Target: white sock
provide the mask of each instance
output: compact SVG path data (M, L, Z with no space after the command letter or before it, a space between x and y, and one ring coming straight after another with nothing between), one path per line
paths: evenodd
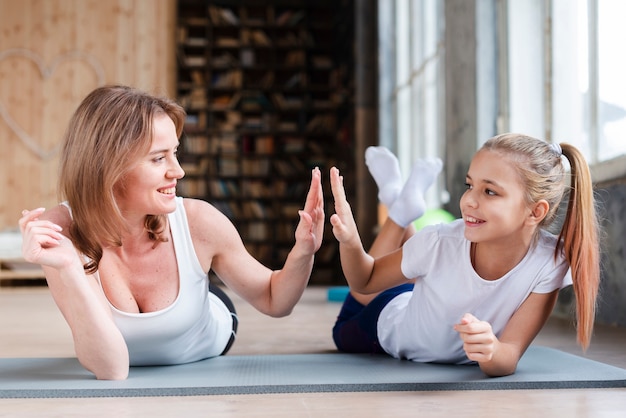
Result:
M388 215L394 222L403 227L407 227L409 224L423 215L426 209L426 205L424 196L426 191L432 184L441 170L443 165L441 160L437 158L432 158L428 159L420 159L415 162L413 166L409 177L402 189L399 196L395 200L389 211Z
M382 146L369 146L365 152L365 162L378 187L378 199L389 208L400 194L403 181L398 160L394 154L388 149Z

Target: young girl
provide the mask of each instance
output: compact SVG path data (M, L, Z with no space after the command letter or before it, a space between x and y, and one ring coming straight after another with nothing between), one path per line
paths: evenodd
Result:
M84 99L70 120L61 157L60 194L66 200L51 209L24 210L19 222L23 237L23 255L26 260L42 265L52 296L70 327L78 360L99 379L126 379L130 365L166 365L192 362L224 354L233 342L238 322L232 304L220 289L209 284L208 271L213 270L227 286L262 313L277 317L289 315L308 284L315 254L321 244L324 225L323 198L319 168L312 170L310 188L294 234L296 241L281 270L272 271L249 254L233 224L213 206L202 200L176 197L176 185L184 174L176 156L185 117L184 109L170 99L153 96L126 86L105 86L95 90Z
M573 283L576 297L578 341L586 349L591 338L599 280L599 243L591 179L588 167L581 153L570 144L552 145L520 134L503 134L488 140L474 156L466 177L467 189L460 201L462 218L451 223L425 227L413 235L411 222L425 212L423 195L441 169L440 160L422 160L417 162L403 188L396 157L384 148L368 148L365 160L379 188L379 199L389 207L389 216L368 254L364 250L343 188L342 179L336 167L330 170L336 213L331 216L333 232L340 244L342 266L351 291L345 301L333 330L333 337L338 349L349 352L381 352L415 361L463 364L476 362L488 376L501 376L514 373L520 358L545 323L555 304L559 289ZM560 235L556 237L545 230L553 221L564 193L566 172L562 162L564 155L571 165L571 186L567 211Z

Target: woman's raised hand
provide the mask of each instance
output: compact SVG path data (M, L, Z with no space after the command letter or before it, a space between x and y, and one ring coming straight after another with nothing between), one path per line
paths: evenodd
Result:
M320 247L322 243L325 217L324 212L324 201L321 180L321 172L317 167L312 170L312 175L311 184L306 199L304 209L298 212L300 219L295 234L296 244L300 244L306 253L311 254L315 253Z

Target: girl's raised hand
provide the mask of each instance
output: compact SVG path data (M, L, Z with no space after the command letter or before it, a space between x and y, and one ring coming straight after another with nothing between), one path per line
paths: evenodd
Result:
M360 246L360 240L358 232L350 206L347 200L343 184L343 178L336 167L332 167L330 171L330 176L331 188L334 199L335 213L330 217L330 221L333 227L333 234L340 243L348 243L357 240Z

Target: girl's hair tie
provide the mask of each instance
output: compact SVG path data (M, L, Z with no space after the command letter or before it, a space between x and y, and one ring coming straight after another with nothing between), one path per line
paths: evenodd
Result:
M562 156L562 150L561 146L557 143L552 143L549 145L552 150L560 156Z

